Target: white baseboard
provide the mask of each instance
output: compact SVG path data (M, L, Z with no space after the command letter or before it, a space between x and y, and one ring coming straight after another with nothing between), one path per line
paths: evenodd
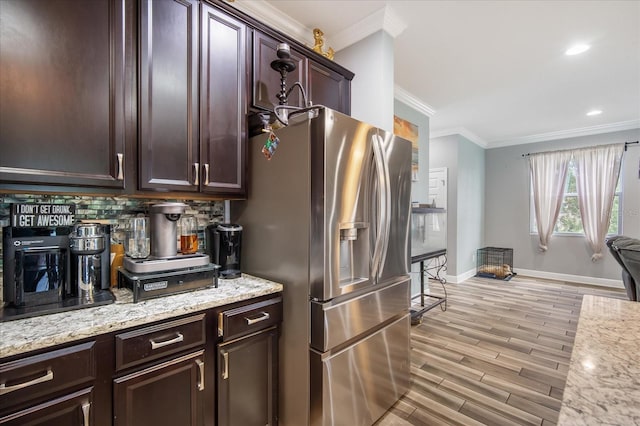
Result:
M471 270L470 270L459 275L454 276L450 275L445 275L445 280L446 278L447 282L454 283L461 283L470 278L476 275L476 271L475 268Z
M584 284L625 289L622 280L607 279L594 277L575 275L550 272L524 269L513 267L519 276L520 275L536 278L549 279Z

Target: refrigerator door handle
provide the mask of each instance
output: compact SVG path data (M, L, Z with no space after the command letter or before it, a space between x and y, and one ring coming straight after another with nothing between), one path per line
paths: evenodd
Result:
M386 260L388 244L390 221L389 215L391 199L390 198L389 184L390 180L388 166L385 156L382 139L377 133L372 136L373 154L378 183L378 204L379 214L377 226L377 230L372 263L373 263L373 271L372 275L376 281L382 276L382 267Z

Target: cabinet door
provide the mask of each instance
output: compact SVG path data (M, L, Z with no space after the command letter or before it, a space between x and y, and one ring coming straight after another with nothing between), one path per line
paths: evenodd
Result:
M351 104L350 95L350 81L336 71L331 70L324 66L310 60L309 63L309 97L313 103L323 105L345 114L350 115L350 108Z
M219 368L217 373L218 391L218 426L229 425L260 426L277 424L278 362L278 332L276 326L264 331L239 339L218 346L218 359L217 364Z
M22 426L26 425L33 426L86 426L94 424L94 416L92 410L93 397L92 396L92 388L89 388L61 397L53 399L44 403L1 418L0 419L0 425L7 426Z
M245 163L246 117L248 87L247 68L247 29L244 24L222 12L203 3L202 7L201 94L200 118L201 122L200 153L202 171L201 186L203 192L237 194L244 194Z
M140 9L139 148L138 156L139 188L144 190L177 191L197 191L199 183L198 142L198 0L170 0L162 1L142 0Z
M95 0L87 2L72 0L2 0L0 10L0 182L31 183L120 188L124 187L122 164L124 152L124 52L123 29L125 1Z
M253 50L253 106L265 109L272 110L274 106L280 104L276 95L279 93L281 85L281 77L279 72L271 68L271 62L277 59L277 46L279 42L272 38L256 30L254 31ZM296 81L299 81L306 91L307 85L307 59L303 54L291 48L291 58L296 64L296 69L287 75L286 82L288 91ZM288 105L293 106L304 106L303 98L299 90L296 87L291 93L288 99Z
M114 426L177 426L194 426L203 424L204 394L205 385L204 356L204 351L198 351L128 375L114 380Z

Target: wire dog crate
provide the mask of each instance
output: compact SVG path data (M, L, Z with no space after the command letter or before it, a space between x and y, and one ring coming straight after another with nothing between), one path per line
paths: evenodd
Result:
M498 279L503 280L509 280L516 274L513 270L513 249L509 248L490 247L486 247L477 250L477 267L476 276L481 277Z

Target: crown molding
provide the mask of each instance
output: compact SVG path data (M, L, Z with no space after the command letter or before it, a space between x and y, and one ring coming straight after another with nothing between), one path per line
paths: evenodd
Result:
M308 28L298 21L285 14L264 0L235 0L232 4L233 7L289 36L303 44L309 45L313 46L314 42L312 29Z
M388 4L386 6L374 12L360 21L348 28L331 37L330 37L331 42L330 44L337 52L359 41L380 30L384 30L394 38L403 32L408 26Z
M399 101L422 113L428 117L432 117L436 113L435 109L428 104L424 102L396 84L394 87L394 98Z
M571 129L553 132L532 135L505 140L500 141L496 141L489 143L489 148L496 148L517 145L568 138L584 136L628 130L640 128L640 119L635 119L621 122L611 123L581 128Z
M384 30L394 38L406 29L407 25L390 6L386 6L371 14L355 24L335 35L325 35L325 45L332 47L336 52L355 43L380 30ZM309 46L314 45L313 30L285 14L265 0L237 0L232 3L235 8Z
M446 136L455 135L460 135L479 146L485 149L489 148L489 144L484 140L480 137L469 130L463 127L457 127L435 131L430 131L430 139Z

